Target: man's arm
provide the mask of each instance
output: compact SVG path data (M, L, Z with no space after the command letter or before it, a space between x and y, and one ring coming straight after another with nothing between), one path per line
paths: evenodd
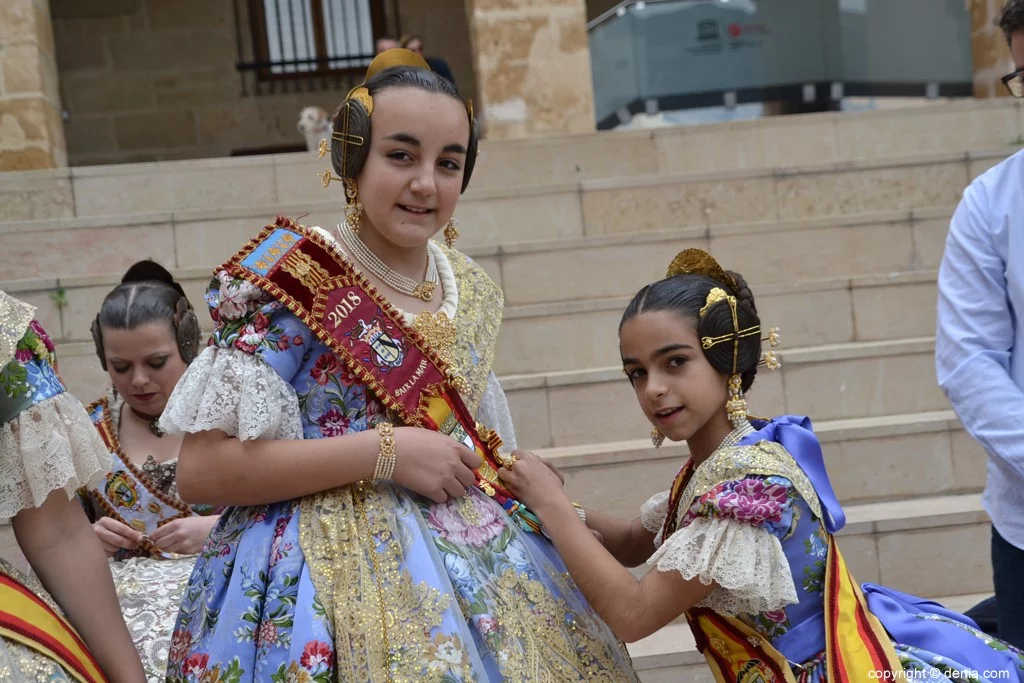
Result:
M976 182L968 188L952 219L939 274L936 343L936 369L939 383L968 432L983 446L990 456L1006 464L1024 480L1024 394L1010 376L1011 351L1014 345L1014 316L1008 300L1004 257L998 250L995 236L999 227L989 222L1005 220L1003 216L990 214L986 187Z

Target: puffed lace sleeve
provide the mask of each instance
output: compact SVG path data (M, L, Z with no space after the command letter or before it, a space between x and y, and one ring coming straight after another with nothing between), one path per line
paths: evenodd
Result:
M699 578L705 585L716 583L719 587L698 604L727 615L754 614L781 609L798 601L795 584L780 539L786 535L794 523L794 498L798 495L789 480L781 477L750 476L740 480L722 483L696 499L682 515L678 529L664 541L647 562L661 571L678 571L687 579Z
M656 494L650 498L642 505L640 518L644 529L657 535L655 543L660 545L660 535L666 518L670 491L664 491Z
M491 372L477 412L477 420L497 433L503 443L501 450L506 453L517 449L517 443L511 415L506 396L495 374Z
M215 325L211 343L191 364L175 388L161 417L160 426L167 433L193 433L211 430L219 430L246 441L259 438L282 439L302 439L302 428L297 395L290 383L298 371L302 357L312 338L310 330L282 305L257 287L221 271L208 288L206 297Z
M71 499L80 487L97 484L112 467L112 458L81 403L67 392L55 369L53 344L41 326L33 320L17 345L14 358L0 370L0 501L0 517L14 517L19 511L41 505L52 491L63 489Z

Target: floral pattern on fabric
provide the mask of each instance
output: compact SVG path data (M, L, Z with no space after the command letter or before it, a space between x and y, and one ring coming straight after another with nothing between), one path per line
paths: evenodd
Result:
M45 397L55 395L64 389L56 375L56 360L54 344L46 332L36 320L32 320L27 330L15 348L15 358L0 370L0 388L8 397L29 396L34 392Z
M758 473L715 484L702 494L695 495L688 508L680 513L684 520L680 526L701 518L725 520L734 525L753 525L769 531L780 539L800 601L783 609L738 615L738 619L773 643L810 620L822 619L824 611L824 588L829 540L828 533L805 499L788 478L778 475L768 476ZM914 680L968 680L968 674L987 668L959 663L950 653L936 652L912 644L893 642L900 663ZM921 611L913 616L936 624L931 641L946 642L951 629L969 633L985 643L992 653L991 663L1009 661L1013 670L1010 677L998 680L1024 681L1024 655L1018 650L966 624L941 615ZM799 683L824 683L828 682L823 629L804 629L798 641L790 637L786 642L789 647L799 644L801 651L816 653L793 669ZM742 448L736 448L734 457L742 464ZM923 638L933 629L914 629Z
M719 484L697 498L685 513L679 526L684 527L697 517L725 518L764 529L782 538L789 533L794 522L793 498L798 495L788 480L782 477L757 477L753 476L737 481L730 481Z
M390 558L352 592L321 601L317 593L324 558L352 552L343 546L307 560L301 531L306 502L294 501L225 511L200 554L182 604L172 641L167 680L171 683L275 681L283 682L350 680L340 667L378 665L376 652L335 650L335 623L346 623L345 611L372 611L381 590L389 617L392 653L403 653L389 665L394 679L453 682L548 679L562 681L636 681L624 649L565 577L565 567L545 538L523 533L495 502L476 491L458 501L438 505L393 485L368 486L348 528L356 537L368 531L378 547L372 559L360 551L354 560L362 569L385 557ZM299 319L250 284L221 273L206 293L216 325L211 344L235 354L230 361L282 378L293 388L306 440L371 430L386 412ZM340 515L320 520L348 524ZM346 577L335 576L334 584L347 586ZM374 612L373 624L381 624L384 615ZM420 611L404 612L413 603Z

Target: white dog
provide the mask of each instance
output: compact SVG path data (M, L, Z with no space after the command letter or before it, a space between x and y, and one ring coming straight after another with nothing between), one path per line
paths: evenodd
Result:
M307 106L301 111L297 125L297 130L305 137L307 149L312 152L316 152L321 139L331 137L332 127L326 111L318 106Z

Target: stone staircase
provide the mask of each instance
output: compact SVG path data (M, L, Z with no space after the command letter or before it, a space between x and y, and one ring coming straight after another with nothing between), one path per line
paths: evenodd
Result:
M987 519L980 506L986 455L963 431L935 382L933 364L935 278L952 210L969 180L1009 155L1024 131L1024 111L1016 102L985 101L870 114L814 115L702 127L485 144L473 186L459 207L463 247L503 286L506 296L505 321L495 368L509 397L521 445L537 450L567 472L567 485L581 501L630 517L650 494L665 489L686 455L685 446L650 447L647 425L619 368L616 329L622 309L637 288L661 276L674 253L687 246L705 247L752 284L765 325L783 328L782 371L760 374L749 399L754 414L802 413L812 415L848 521L840 540L855 576L966 608L991 588ZM326 164L308 155L290 155L0 174L0 249L6 267L2 288L38 306L40 319L59 341L61 371L72 391L90 401L107 383L93 352L88 328L102 300L130 263L149 256L171 267L198 308L212 269L279 212L299 216L305 224L336 224L340 193L321 189L315 176ZM711 679L683 624L676 623L632 648L645 682Z

